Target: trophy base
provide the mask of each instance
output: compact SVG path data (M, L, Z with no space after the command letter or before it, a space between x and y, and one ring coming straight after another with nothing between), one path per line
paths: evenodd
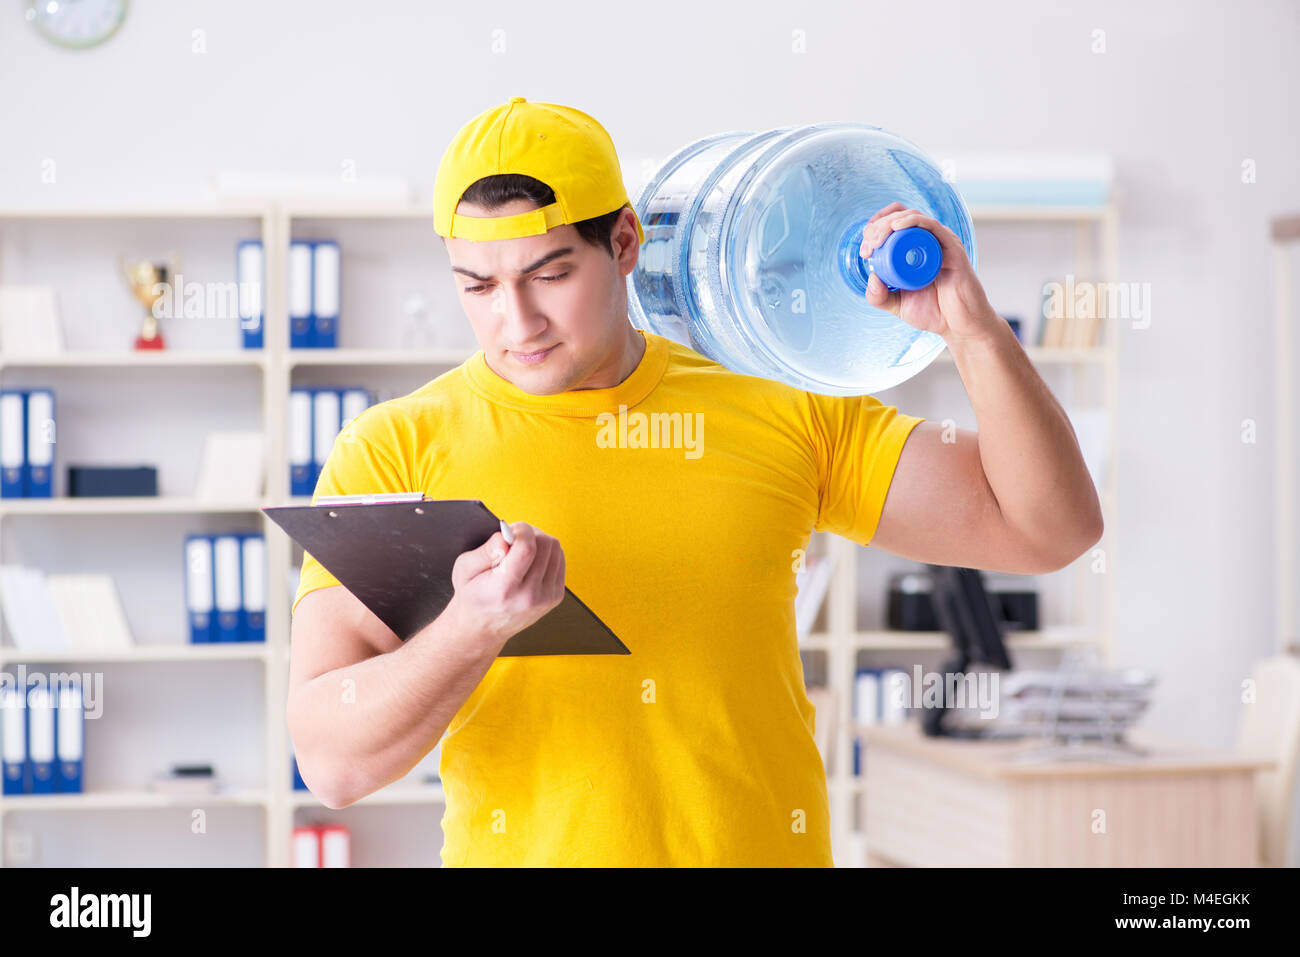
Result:
M140 336L136 338L134 346L136 350L162 350L165 348L164 341L161 335L157 335L151 338Z

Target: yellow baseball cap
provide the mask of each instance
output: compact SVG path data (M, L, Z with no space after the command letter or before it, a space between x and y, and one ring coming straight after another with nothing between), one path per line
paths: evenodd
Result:
M575 223L611 212L630 203L613 143L605 129L589 115L574 108L548 103L530 103L518 96L475 117L457 133L441 159L434 187L434 226L438 235L482 241L539 235L556 225ZM527 175L547 184L557 199L546 207L510 216L468 217L454 212L465 190L481 177L507 173ZM644 243L642 225L633 210L639 242Z

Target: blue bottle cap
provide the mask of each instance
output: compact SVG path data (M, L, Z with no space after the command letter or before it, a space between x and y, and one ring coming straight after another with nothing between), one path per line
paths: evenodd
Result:
M933 282L940 270L942 263L941 248L938 241L931 232L921 227L909 227L895 232L868 258L869 269L875 272L891 291L921 289Z

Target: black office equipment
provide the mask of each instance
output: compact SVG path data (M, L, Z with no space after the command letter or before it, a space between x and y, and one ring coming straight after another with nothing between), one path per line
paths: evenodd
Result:
M407 501L263 507L263 511L293 538L404 642L439 616L454 595L451 570L460 553L480 547L502 526L499 519L479 500L435 500L417 497ZM537 621L509 639L503 647L500 656L579 654L631 654L617 636L568 588L561 603Z
M68 497L102 497L157 496L157 470L154 466L122 467L68 466Z
M992 602L984 587L982 576L978 570L951 566L930 565L934 611L943 629L951 635L958 656L944 665L945 674L964 674L974 663L1010 670L1012 664L1003 639L1003 632ZM963 729L946 727L943 720L948 710L946 703L939 707L927 709L922 722L924 733L930 736L979 737L981 732L976 728Z
M886 627L896 631L930 632L942 629L934 611L929 574L918 570L891 575L887 586ZM985 578L984 584L995 609L1003 632L1037 630L1039 626L1037 590L1026 585L1024 576L1002 576L1001 580Z

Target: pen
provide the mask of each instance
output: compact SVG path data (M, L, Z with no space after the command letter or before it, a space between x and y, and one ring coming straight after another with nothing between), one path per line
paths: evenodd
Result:
M502 520L500 520L501 531L507 545L513 544L513 534L509 526Z

